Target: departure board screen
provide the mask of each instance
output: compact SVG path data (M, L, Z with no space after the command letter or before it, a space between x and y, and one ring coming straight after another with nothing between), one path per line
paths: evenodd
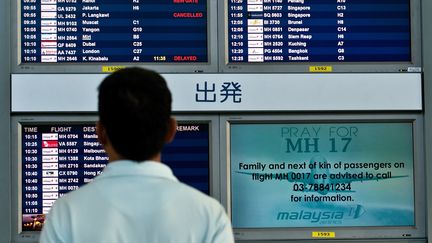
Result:
M94 123L67 125L61 123L46 125L21 125L21 169L22 225L22 231L39 231L43 226L46 215L56 200L69 192L77 189L81 186L92 181L97 175L101 174L108 161L108 157L97 139ZM165 146L162 153L162 162L172 168L174 175L181 181L209 195L210 168L209 170L209 124L198 123L190 124L179 124L177 128L177 133L173 142Z
M411 55L410 0L226 0L227 4L227 63L300 62L411 62Z
M203 63L208 62L208 17L206 0L62 0L21 0L20 12L21 22L20 31L21 29L21 63L45 63L122 62L177 63Z
M233 227L247 229L256 228L341 227L386 227L415 226L414 145L413 122L333 122L331 123L288 123L230 124L230 139L231 211Z

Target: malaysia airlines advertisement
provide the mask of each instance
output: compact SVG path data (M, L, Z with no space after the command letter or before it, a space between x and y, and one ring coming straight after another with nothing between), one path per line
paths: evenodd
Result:
M234 228L324 227L383 226L381 227L415 226L414 197L414 179L413 124L409 122L376 122L283 124L274 122L270 124L258 123L254 124L234 123L230 125L230 143L229 147L231 180L231 215Z

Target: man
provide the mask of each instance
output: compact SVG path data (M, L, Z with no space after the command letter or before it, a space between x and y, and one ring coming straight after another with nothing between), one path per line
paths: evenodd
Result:
M104 147L110 159L108 165L94 181L59 199L52 208L40 238L40 243L67 243L71 242L82 243L125 243L146 242L181 243L216 242L227 243L234 242L231 225L221 205L215 200L188 186L179 182L172 173L171 169L160 162L162 146L173 140L176 129L176 122L171 116L171 95L164 79L156 72L135 68L127 68L114 73L107 77L99 87L98 107L100 120L97 124L97 133L100 142Z

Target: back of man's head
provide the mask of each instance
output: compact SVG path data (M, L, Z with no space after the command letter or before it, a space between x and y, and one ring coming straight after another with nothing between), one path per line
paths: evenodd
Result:
M139 68L127 68L118 71L105 78L99 87L98 106L100 121L104 128L113 148L121 155L125 158L136 161L141 161L149 159L160 152L165 142L165 138L169 124L171 113L171 94L164 79L156 72Z

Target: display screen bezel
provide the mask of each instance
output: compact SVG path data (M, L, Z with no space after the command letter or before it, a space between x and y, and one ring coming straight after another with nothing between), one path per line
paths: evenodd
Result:
M369 226L333 227L292 227L274 228L270 227L266 228L234 228L236 239L241 240L303 240L314 239L313 232L334 232L336 236L334 239L369 239L398 238L402 239L411 238L421 238L425 237L425 190L424 183L425 179L424 170L425 162L424 162L423 139L423 124L421 116L417 114L391 114L379 115L375 114L343 115L316 114L306 115L297 114L293 115L264 115L260 116L254 115L222 116L220 121L221 131L221 155L222 161L226 163L221 165L221 175L222 179L221 192L221 197L223 204L227 209L229 215L231 216L231 182L230 141L230 125L235 124L304 124L328 123L332 124L343 123L393 123L398 122L411 123L413 128L413 146L414 166L413 170L414 178L414 209L415 213L414 226L375 227Z
M217 39L217 5L216 1L206 0L207 6L207 62L180 62L176 63L148 62L106 62L64 63L21 63L21 0L12 1L12 7L11 44L12 48L11 61L11 65L12 73L103 73L110 72L109 70L115 70L121 67L139 67L151 69L163 73L190 73L213 72L217 71L218 64Z
M20 115L12 117L11 127L12 143L12 172L12 224L13 236L17 242L26 242L30 240L37 242L40 232L38 231L22 231L22 174L21 163L22 159L21 150L21 131L22 125L46 125L55 124L76 125L89 123L98 121L98 117L94 115L33 115ZM209 195L219 200L220 198L220 186L219 176L220 172L219 163L219 148L218 137L219 121L216 115L181 115L174 115L179 124L183 125L192 124L203 124L208 125L209 139Z
M337 62L286 62L250 63L246 62L242 63L229 62L228 57L228 23L228 0L219 0L218 12L219 16L218 20L219 24L219 35L221 40L219 43L219 63L221 72L231 72L236 73L240 72L255 73L308 73L314 71L313 67L326 67L327 72L345 73L360 72L398 73L409 72L421 72L422 63L421 44L421 4L419 0L410 0L410 16L411 38L411 62L347 62L343 63Z

